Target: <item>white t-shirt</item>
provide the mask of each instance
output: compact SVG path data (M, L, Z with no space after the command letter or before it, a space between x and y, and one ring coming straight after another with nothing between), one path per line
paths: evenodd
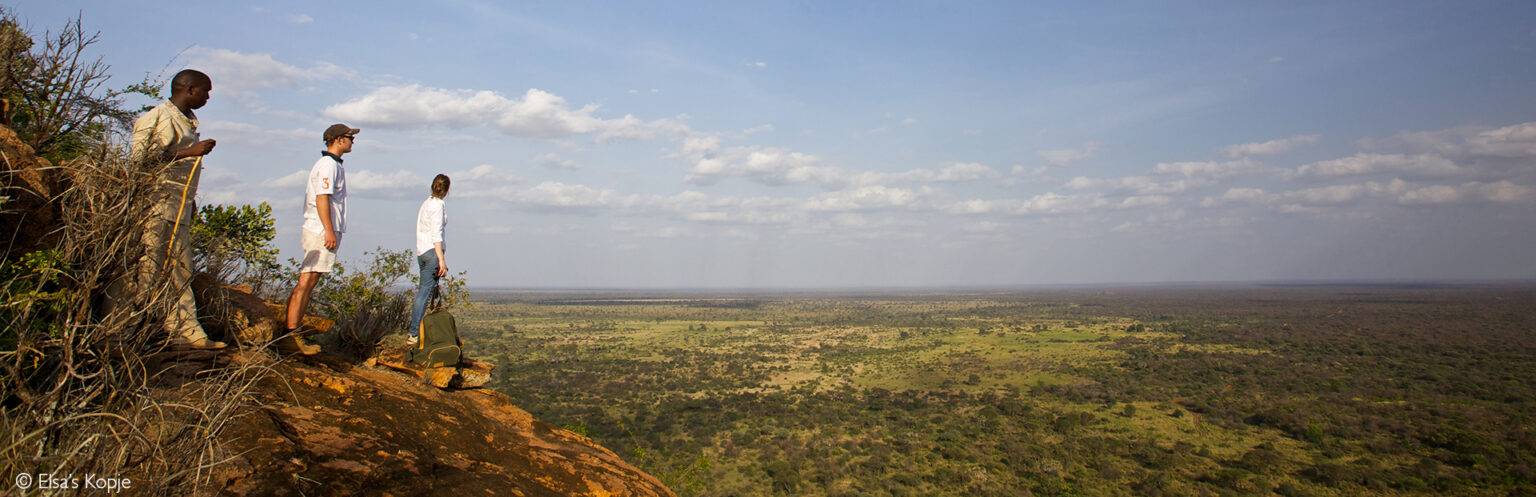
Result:
M346 189L345 172L340 160L326 152L313 166L306 185L305 205L303 229L317 233L324 233L324 227L319 216L316 195L330 194L331 224L337 233L344 233L346 229Z
M419 209L416 230L416 246L418 255L423 255L434 250L434 243L443 243L445 253L447 246L445 239L447 216L443 199L429 196L423 203Z

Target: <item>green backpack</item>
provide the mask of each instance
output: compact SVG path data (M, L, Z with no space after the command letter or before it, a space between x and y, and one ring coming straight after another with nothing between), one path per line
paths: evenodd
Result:
M462 356L462 343L457 334L455 318L439 305L424 316L421 321L417 348L411 351L411 360L426 367L456 367L460 365ZM437 289L434 288L434 303L438 303Z

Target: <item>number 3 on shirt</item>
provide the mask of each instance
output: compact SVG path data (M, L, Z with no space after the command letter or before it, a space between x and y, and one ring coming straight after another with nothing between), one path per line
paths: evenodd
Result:
M322 189L328 189L330 188L329 183L329 178L322 178Z

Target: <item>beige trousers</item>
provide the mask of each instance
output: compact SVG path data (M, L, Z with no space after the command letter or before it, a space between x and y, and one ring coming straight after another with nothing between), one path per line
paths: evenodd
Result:
M171 164L146 222L143 238L145 253L138 267L138 284L143 288L158 290L163 283L174 303L166 312L164 326L174 339L178 337L196 341L207 336L197 320L196 304L191 284L192 271L191 236L192 219L197 215L195 198L201 169L193 170L194 159L187 159Z

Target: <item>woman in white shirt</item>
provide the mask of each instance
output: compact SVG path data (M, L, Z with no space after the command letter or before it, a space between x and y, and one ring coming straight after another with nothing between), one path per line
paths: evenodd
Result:
M440 278L448 274L448 268L445 256L445 237L447 218L444 202L450 188L450 178L439 173L434 179L431 186L431 196L423 202L418 212L416 227L416 246L418 264L420 269L420 278L411 317L411 326L408 332L409 336L407 343L413 345L418 341L421 322L429 302Z

